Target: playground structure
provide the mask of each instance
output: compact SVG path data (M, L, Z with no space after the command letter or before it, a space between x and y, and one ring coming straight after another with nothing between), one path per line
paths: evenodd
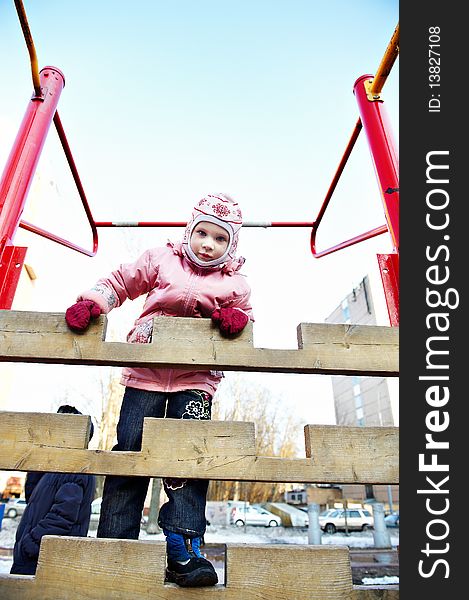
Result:
M399 287L398 167L380 92L398 54L399 28L395 31L375 76L363 75L353 85L360 116L316 220L310 223L272 223L268 225L312 227L311 250L317 258L388 231L392 238L393 253L377 256L390 320L390 327L347 325L299 324L297 351L254 348L251 323L236 340L224 340L207 319L155 318L152 344L134 345L105 341L106 317L101 316L83 337L68 330L62 314L10 311L27 249L12 244L19 226L92 257L98 249L97 226L117 226L110 222L94 222L56 107L65 81L59 69L47 66L38 72L35 50L21 1L15 1L31 59L34 91L0 183L0 317L1 361L83 365L144 366L215 368L222 370L398 377ZM73 415L73 426L59 414L3 412L0 424L0 470L75 472L248 481L319 483L398 484L398 427L365 428L305 425L306 459L288 459L256 456L254 423L146 419L142 451L121 453L88 450L89 417ZM226 545L226 582L209 589L183 590L164 582L165 544L152 542L47 536L42 543L36 577L0 576L0 597L39 600L63 598L152 598L201 597L206 594L245 599L398 599L398 586L353 586L348 548L333 546L260 546ZM89 251L20 219L47 132L54 121L93 233L93 247ZM366 132L381 192L386 224L324 251L316 251L316 232L361 129ZM175 455L161 460L169 441ZM173 226L185 223L146 223L139 226Z

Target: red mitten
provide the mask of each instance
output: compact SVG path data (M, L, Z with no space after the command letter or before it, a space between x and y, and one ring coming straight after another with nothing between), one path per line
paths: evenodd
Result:
M65 319L69 328L75 331L84 331L88 326L91 318L96 318L101 314L101 310L98 304L90 300L84 300L76 303L67 309L65 315Z
M212 321L218 325L221 333L226 334L235 334L241 332L249 321L248 315L242 310L238 308L229 308L224 308L216 309L212 314Z

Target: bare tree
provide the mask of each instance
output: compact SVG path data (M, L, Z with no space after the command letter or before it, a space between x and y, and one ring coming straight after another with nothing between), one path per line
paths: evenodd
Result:
M116 430L124 389L119 383L120 377L113 370L109 372L107 377L103 375L100 380L101 414L99 425L99 433L98 448L102 450L111 450L116 442ZM104 484L104 476L97 476L96 480L95 497L101 497Z

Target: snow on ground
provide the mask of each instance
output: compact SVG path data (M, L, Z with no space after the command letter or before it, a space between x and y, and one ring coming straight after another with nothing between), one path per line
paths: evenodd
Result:
M248 526L244 529L233 526L210 525L207 529L205 540L206 544L308 544L308 532L306 528L264 527ZM322 534L322 545L345 545L351 548L369 548L374 546L373 532L358 532L348 535L344 533L328 534ZM19 519L4 518L0 532L0 548L12 548ZM363 578L363 584L367 585L390 584L399 584L399 577L384 577L382 578ZM12 563L12 556L4 556L0 551L0 574L9 573ZM145 540L164 541L163 533L153 535L147 534L142 528L139 539ZM399 543L399 532L390 530L391 546L395 548ZM96 538L96 524L92 524L87 536Z

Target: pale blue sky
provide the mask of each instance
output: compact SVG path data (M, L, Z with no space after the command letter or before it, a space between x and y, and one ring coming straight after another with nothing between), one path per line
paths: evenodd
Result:
M358 116L352 85L360 75L375 73L399 19L398 2L384 0L330 1L198 0L125 2L118 1L23 0L41 68L49 64L62 70L66 82L58 108L95 220L186 220L195 201L207 192L225 191L238 198L246 220L314 220L317 214ZM375 302L379 310L383 302L375 253L392 251L388 234L319 260L311 257L308 230L248 230L243 231L240 249L247 259L245 270L251 284L256 317L255 340L259 346L294 346L298 322L322 322L367 273L377 284ZM110 231L101 229L98 256L90 260L20 230L17 242L31 247L28 253L44 291L31 308L62 311L74 301L76 294L110 269L149 247L180 236L179 230ZM370 155L363 132L317 240L320 249L385 223L381 201ZM29 59L13 0L0 0L0 55L2 59L3 92L0 101L0 164L2 169L32 92ZM90 246L68 170L56 155L57 143L52 132L39 166L46 180L52 181L60 203L36 207L33 219L26 209L24 218ZM383 91L385 104L398 143L398 64L397 60ZM326 416L314 411L318 421L331 419L330 384L327 377L311 376L323 393ZM379 314L382 324L388 324L384 308ZM67 264L57 279L57 264Z

